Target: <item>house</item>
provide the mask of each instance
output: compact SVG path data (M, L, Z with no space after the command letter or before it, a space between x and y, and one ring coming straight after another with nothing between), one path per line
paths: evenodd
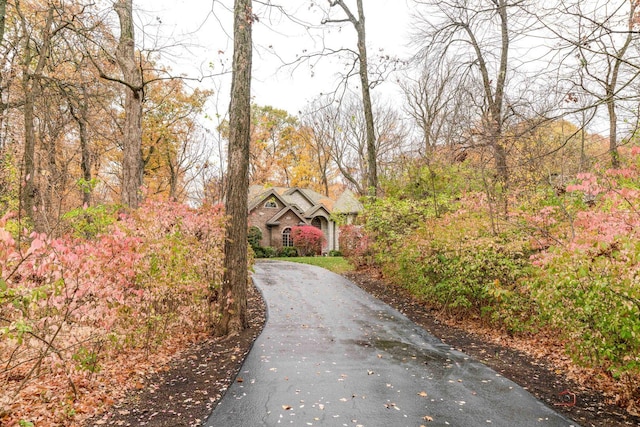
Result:
M339 250L338 240L339 230L335 218L341 218L341 223L352 223L363 207L356 197L351 191L347 190L336 200L330 198L309 189L280 187L269 187L258 185L252 185L249 190L248 202L249 226L259 227L262 232L261 246L279 248L286 246L293 246L291 235L292 227L300 225L312 225L323 231L327 244L323 251Z

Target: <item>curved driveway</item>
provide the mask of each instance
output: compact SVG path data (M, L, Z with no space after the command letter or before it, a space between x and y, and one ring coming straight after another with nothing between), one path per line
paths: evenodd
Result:
M205 424L209 427L306 426L390 427L449 426L572 426L576 424L556 413L520 387L462 353L452 349L424 331L398 312L363 291L343 277L317 267L286 262L267 261L257 263L253 280L264 295L268 309L268 320L235 381Z

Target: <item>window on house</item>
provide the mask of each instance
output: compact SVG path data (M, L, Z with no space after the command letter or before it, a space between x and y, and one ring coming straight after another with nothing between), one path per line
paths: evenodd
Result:
M319 217L314 217L311 223L311 225L321 230L322 229L322 225L321 221Z
M273 200L268 200L264 205L265 208L277 208L277 203Z
M291 229L292 228L288 227L283 230L282 235L282 246L285 247L292 247L293 245L293 240L291 236Z

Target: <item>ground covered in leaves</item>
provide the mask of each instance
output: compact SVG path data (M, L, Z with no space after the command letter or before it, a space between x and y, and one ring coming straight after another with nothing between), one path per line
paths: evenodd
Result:
M126 399L115 405L106 413L87 421L84 427L97 426L135 426L176 427L199 426L204 422L236 376L244 359L261 330L265 320L266 309L260 293L252 286L248 296L250 327L240 335L222 339L211 339L193 346L179 356L160 373L149 376L137 390L129 394Z
M347 276L362 288L403 313L446 343L481 361L527 389L548 405L584 426L612 427L640 426L640 418L629 415L624 409L617 406L604 394L580 385L566 374L567 364L559 364L562 355L552 358L544 356L557 351L549 348L540 351L535 357L515 348L523 346L506 337L489 333L471 325L456 325L415 300L405 291L390 286L368 273L348 273ZM192 347L162 373L147 378L144 387L128 396L126 400L116 405L107 413L86 423L86 427L103 425L116 426L197 426L204 422L237 374L244 359L261 329L265 316L265 307L258 291L252 290L249 300L251 328L241 335L223 340L213 339Z

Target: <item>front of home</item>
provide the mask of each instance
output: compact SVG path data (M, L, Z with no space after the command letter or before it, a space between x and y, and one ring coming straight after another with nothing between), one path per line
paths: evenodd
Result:
M324 252L339 250L339 228L334 218L341 217L344 223L352 223L358 214L362 210L362 206L353 193L347 189L336 201L309 189L280 187L269 187L258 185L252 185L249 190L249 226L259 228L262 233L261 246L279 249L283 247L293 246L291 231L293 227L303 225L315 226L323 232L326 240L326 245L323 249Z

